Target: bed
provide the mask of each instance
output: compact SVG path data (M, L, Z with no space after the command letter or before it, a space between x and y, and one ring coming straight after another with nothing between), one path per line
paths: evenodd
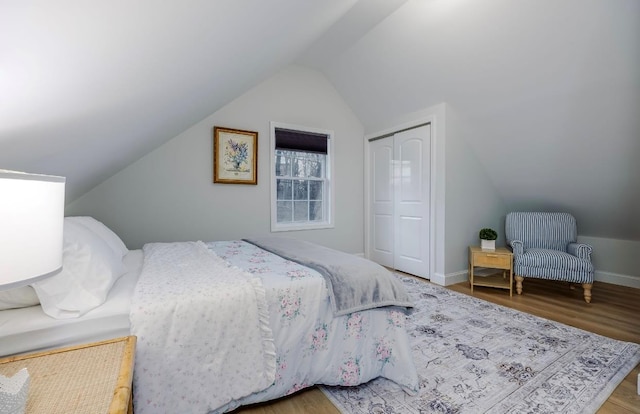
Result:
M338 283L329 280L316 265L302 266L298 257L285 258L246 240L182 243L161 243L145 245L143 250L125 251L116 236L100 227L100 231L121 263L108 282L103 304L70 317L52 318L43 311L51 303L46 301L38 305L0 311L0 355L8 355L132 334L139 336L134 375L134 405L137 413L154 412L226 412L243 405L275 399L316 384L352 386L383 375L409 393L417 392L418 380L404 325L406 308L380 302L381 306L342 312L336 309L336 298L328 285ZM175 275L198 272L191 261L185 262L174 255L192 255L194 251L207 257L201 268L205 270L216 264L223 267L222 282L214 291L225 292L230 273L247 280L249 291L264 299L257 308L256 335L262 335L257 341L239 339L254 323L248 322L229 327L217 328L226 311L233 317L252 306L242 304L241 311L230 311L222 299L197 301L199 296L187 290L174 296L184 296L184 302L173 302L173 298L153 301L145 298L148 291L182 278ZM221 375L213 368L238 358L247 342L257 345L267 357L255 360L255 355L246 354L245 369L240 364L224 367L230 374ZM165 272L167 262L176 261L175 269L163 275L152 272L154 254L161 260L155 264ZM242 385L245 380L251 385L247 388L225 389L229 383ZM205 301L221 307L203 310ZM65 267L67 252L67 219L65 225ZM218 350L225 348L232 352L221 357ZM159 317L153 322L145 322L156 312ZM179 291L182 287L168 286L167 291ZM94 219L86 218L84 222L95 226ZM162 338L158 331L168 332Z

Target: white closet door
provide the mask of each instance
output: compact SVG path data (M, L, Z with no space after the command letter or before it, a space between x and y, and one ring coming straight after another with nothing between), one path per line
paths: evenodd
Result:
M394 134L394 157L395 161L394 184L394 268L408 273L427 278L429 278L430 200L430 124L420 127Z
M369 258L382 265L429 279L430 225L430 124L398 133L390 137L369 142L369 166L370 188Z
M393 137L371 141L369 145L370 185L370 246L370 259L384 266L393 267L394 263L394 219L393 215L394 209L394 196Z

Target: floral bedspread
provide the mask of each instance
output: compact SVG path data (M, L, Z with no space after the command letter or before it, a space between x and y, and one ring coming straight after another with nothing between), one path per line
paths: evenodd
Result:
M201 242L153 243L144 246L144 266L133 295L130 316L132 333L138 337L134 374L134 402L136 413L207 413L237 399L270 386L275 378L276 354L263 287L260 278L232 266L212 252Z
M267 389L230 403L215 412L224 412L242 405L274 399L316 384L351 386L363 383L380 376L395 382L411 395L418 391L418 376L413 360L405 326L406 316L403 308L392 307L378 308L335 317L329 299L329 293L323 277L315 271L265 251L251 244L241 241L207 242L209 248L231 264L261 277L264 288L276 349L277 358L275 383Z

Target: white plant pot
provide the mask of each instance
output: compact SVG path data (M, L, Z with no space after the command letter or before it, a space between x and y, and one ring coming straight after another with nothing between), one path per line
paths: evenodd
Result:
M481 249L484 250L495 250L495 240L485 240L481 239Z

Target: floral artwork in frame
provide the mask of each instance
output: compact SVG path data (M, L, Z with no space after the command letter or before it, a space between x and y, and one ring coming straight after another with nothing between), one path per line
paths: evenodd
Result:
M214 133L213 163L214 167L213 182L218 183L241 184L257 184L257 132L226 128L215 126Z

